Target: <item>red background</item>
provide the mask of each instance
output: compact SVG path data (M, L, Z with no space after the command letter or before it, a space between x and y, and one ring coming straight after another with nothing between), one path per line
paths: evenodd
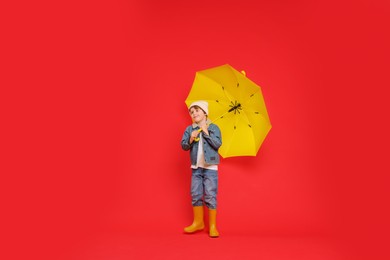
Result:
M5 259L29 258L72 259L179 259L195 257L233 259L355 259L359 256L385 260L390 254L383 248L389 241L385 235L389 230L388 124L389 50L388 30L390 10L388 1L80 1L57 3L40 1L31 3L2 3L1 97L1 157L3 229ZM220 168L218 223L221 238L211 241L205 233L188 236L182 235L182 228L191 222L189 154L181 150L180 140L185 127L191 122L184 103L196 71L228 63L246 75L261 86L273 127L256 157L223 158Z

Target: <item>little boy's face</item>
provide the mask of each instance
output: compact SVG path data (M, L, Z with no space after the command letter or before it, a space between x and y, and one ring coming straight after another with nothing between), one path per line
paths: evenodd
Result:
M195 123L198 123L205 119L206 119L206 115L204 111L201 108L197 107L191 107L191 109L189 111L190 115Z

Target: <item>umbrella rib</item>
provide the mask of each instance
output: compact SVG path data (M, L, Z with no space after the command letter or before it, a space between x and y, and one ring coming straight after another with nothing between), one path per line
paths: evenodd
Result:
M225 87L219 82L208 76L204 74L201 74L204 76L209 79L213 81L217 84L222 87L223 92L228 100L231 102L232 102L232 101L226 93Z
M267 120L267 119L263 114L258 111L254 110L245 109L244 112L248 113L249 112L255 113L256 114L263 118L266 122Z
M243 116L247 122L248 125L251 129L251 134L253 141L254 142L250 142L254 144L256 143L256 141L255 134L253 130L253 127L251 126L247 115L246 116L247 111L243 111L243 114L245 114L245 118L242 114L242 118ZM256 145L254 145L255 153L257 152L256 149Z
M213 123L217 121L223 117L230 112L226 112L223 114L213 118L210 122L211 123ZM209 99L204 100L210 103L209 104L211 104L213 102L215 102L215 100ZM216 103L220 103L219 101ZM224 105L218 104L222 106Z
M253 112L259 115L266 121L268 121L268 119L263 115L264 114L259 112L259 111L252 110L249 112ZM245 106L247 102L249 102L251 97L252 97L259 92L261 91L259 90L258 89L255 93L251 94L249 98L246 101L245 99L244 106ZM245 109L246 112L248 112L248 109Z
M233 102L229 97L227 94L224 86L220 84L223 90L223 92L228 100L231 102Z
M230 68L233 74L236 79L237 85L236 83L237 87L240 85L239 79L236 74L236 72L231 66ZM238 89L240 89L240 95L242 95L242 93L244 90L242 87Z
M226 151L227 154L232 144L232 142L229 142L229 146L225 149ZM235 120L234 126L236 129L236 126L238 119L236 115ZM230 137L231 140L234 140L235 130L232 135Z
M250 101L251 97L252 97L259 92L260 92L260 89L258 89L258 90L250 95L248 99L247 99L243 102L242 103L243 106L246 105L247 102Z
M216 118L215 118L209 123L213 123L224 117L225 115L229 113L229 112L230 111L226 112L225 113L221 115Z

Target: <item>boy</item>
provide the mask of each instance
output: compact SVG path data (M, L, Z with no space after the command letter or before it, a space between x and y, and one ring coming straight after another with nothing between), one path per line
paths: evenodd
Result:
M204 201L209 210L209 237L218 237L219 235L216 226L216 213L218 185L218 169L219 159L218 150L222 143L220 130L217 125L211 123L207 120L208 110L208 103L205 101L196 101L189 106L189 112L194 124L187 127L183 135L181 142L182 148L186 151L190 150L190 155L192 172L191 187L191 191L194 219L192 224L183 230L187 233L192 233L204 229L203 212L203 203L202 198L204 194Z

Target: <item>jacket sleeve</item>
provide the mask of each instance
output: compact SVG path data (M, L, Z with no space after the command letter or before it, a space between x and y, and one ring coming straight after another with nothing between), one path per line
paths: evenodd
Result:
M220 147L222 145L222 141L221 134L219 127L215 125L214 124L212 128L211 126L208 130L209 131L209 135L207 135L202 132L204 139L209 143L211 147L217 151Z
M181 142L182 149L186 151L190 150L190 149L192 146L193 145L189 143L190 137L190 132L189 127L187 127L183 135Z

